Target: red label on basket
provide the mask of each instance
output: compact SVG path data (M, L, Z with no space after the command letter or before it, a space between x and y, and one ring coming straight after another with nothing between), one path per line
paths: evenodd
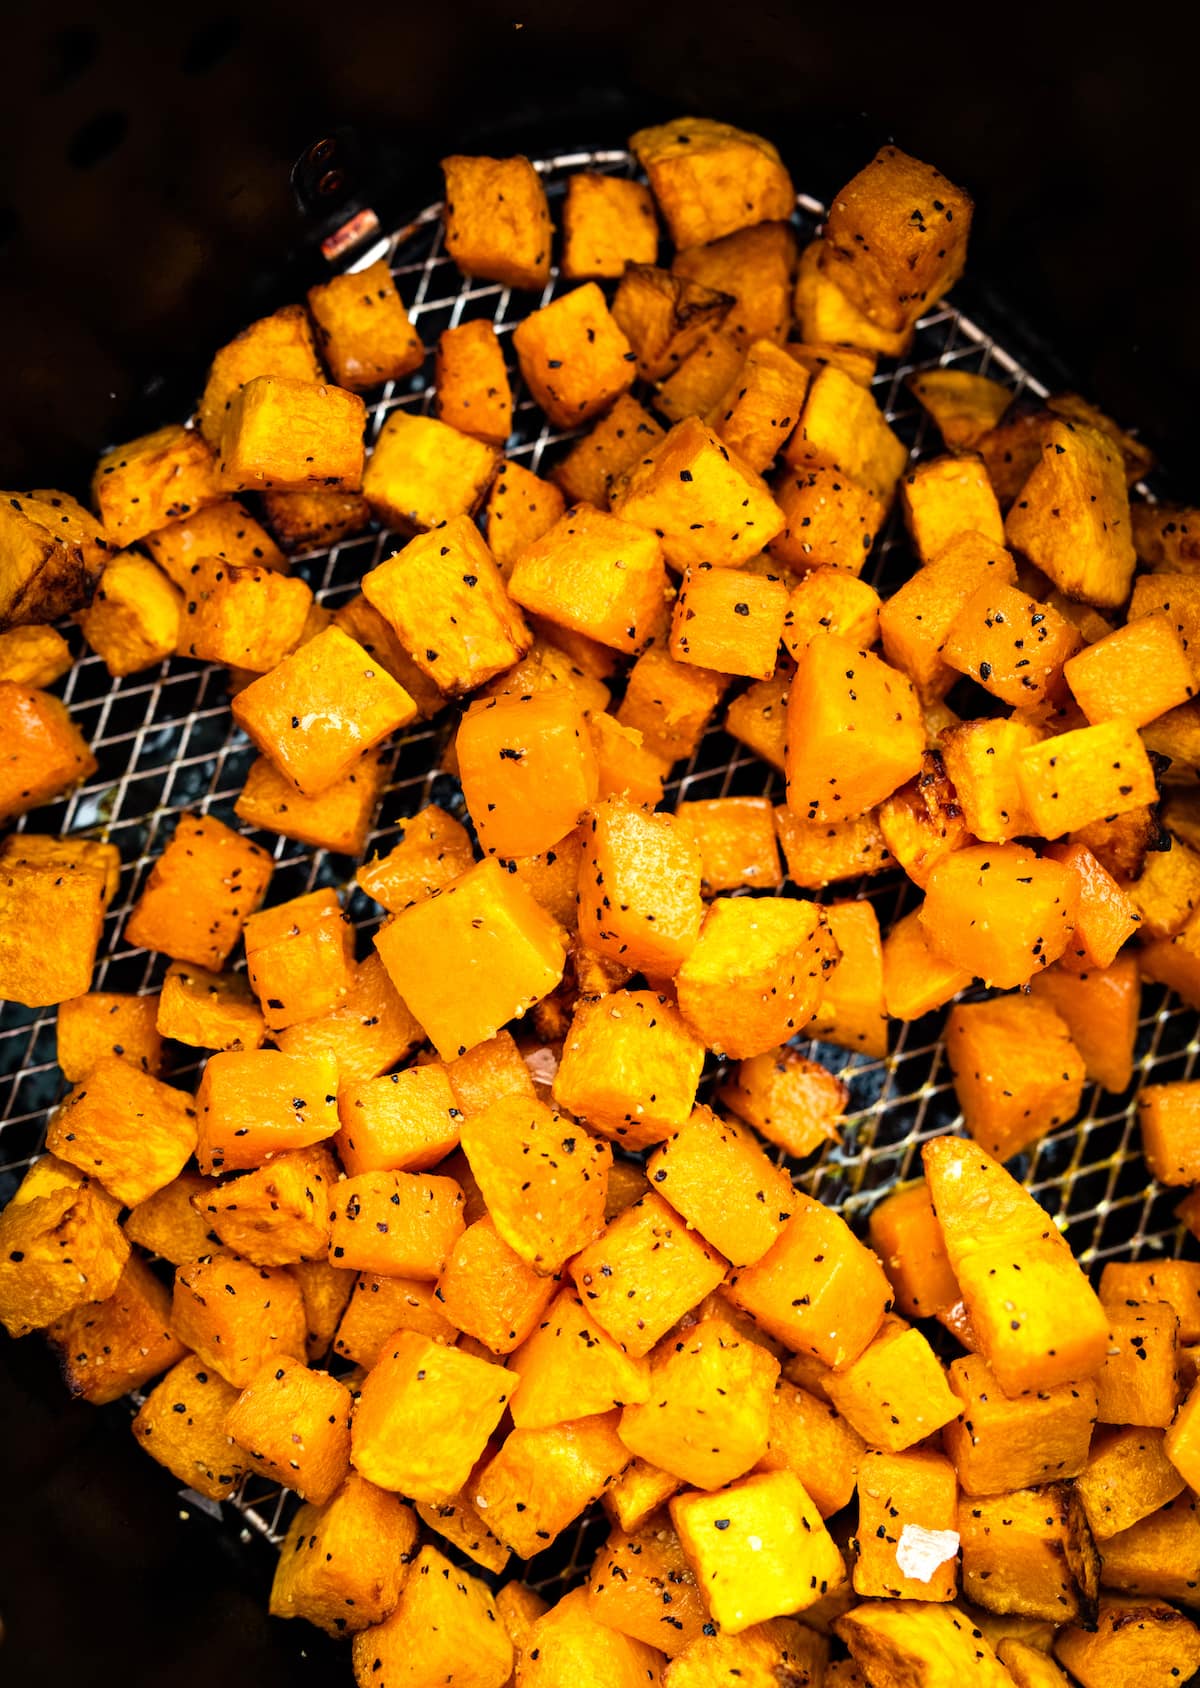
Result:
M378 217L370 207L361 210L322 242L321 251L326 260L332 262L378 230L379 226Z

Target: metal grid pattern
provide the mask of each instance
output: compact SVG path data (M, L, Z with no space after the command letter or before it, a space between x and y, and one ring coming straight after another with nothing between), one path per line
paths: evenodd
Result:
M176 657L154 670L113 681L98 657L84 653L65 680L62 694L100 765L85 787L28 818L34 829L101 837L119 846L123 863L120 888L107 921L93 988L144 992L158 988L167 960L125 946L123 922L181 809L196 809L235 824L233 805L255 753L230 718L224 670ZM841 1144L792 1169L797 1185L859 1217L887 1187L918 1172L920 1144L957 1124L958 1112L939 1036L941 1015L895 1028L887 1059L856 1055L827 1044L800 1043L800 1049L843 1077L852 1097ZM1141 1157L1131 1098L1088 1092L1080 1119L1045 1138L1020 1166L1029 1185L1062 1225L1076 1253L1092 1267L1113 1256L1181 1252L1184 1234L1172 1216L1173 1197L1153 1184ZM462 277L441 246L440 206L432 206L358 259L356 267L386 255L427 348L447 326L480 317L493 321L503 342L533 306L528 296ZM0 1003L0 1207L40 1149L48 1111L66 1090L55 1062L54 1014ZM908 357L876 376L875 394L893 428L918 456L940 448L904 382L912 370L942 365L985 374L1041 398L1047 390L974 323L946 302L922 319ZM450 726L439 720L417 726L398 743L369 848L388 850L403 819L433 800L462 813L461 792L438 767ZM666 802L745 794L783 797L782 777L715 726L667 786ZM1156 986L1144 992L1137 1053L1141 1074L1160 1082L1193 1076L1197 1047L1197 1016ZM276 860L273 901L327 885L339 889L357 926L373 927L378 911L354 886L352 861L258 833ZM336 608L354 593L363 574L391 551L391 536L382 532L348 540L294 562L321 602ZM518 384L514 438L508 453L536 472L553 464L567 435L556 432ZM586 1520L529 1568L529 1580L546 1588L576 1581L596 1543L599 1524ZM252 1477L235 1500L244 1526L277 1541L292 1507L288 1494ZM537 163L553 203L570 173L584 168L631 175L635 164L624 150L561 154ZM915 890L899 871L832 889L830 896L869 895L885 927L915 902ZM427 413L432 403L431 354L422 373L386 387L369 409L370 440L394 407ZM902 526L893 515L866 576L886 590L913 567ZM820 203L802 194L796 210L800 234L811 238L824 212ZM167 1075L194 1084L197 1062L186 1060ZM554 276L538 305L559 290Z

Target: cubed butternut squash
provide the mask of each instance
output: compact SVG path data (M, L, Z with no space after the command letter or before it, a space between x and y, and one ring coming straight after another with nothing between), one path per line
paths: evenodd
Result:
M1083 1057L1072 1041L1068 1024L1048 998L1015 993L980 1003L956 1005L946 1020L946 1050L965 1124L972 1137L997 1159L1007 1160L1074 1116L1080 1105L1086 1073Z
M571 1262L569 1270L591 1316L612 1339L637 1358L646 1355L674 1323L724 1279L727 1265L719 1253L693 1232L656 1193L651 1192L620 1215Z
M924 726L911 682L878 657L835 635L812 640L802 655L788 692L786 753L789 807L808 820L827 822L853 819L883 800L919 771L925 748Z

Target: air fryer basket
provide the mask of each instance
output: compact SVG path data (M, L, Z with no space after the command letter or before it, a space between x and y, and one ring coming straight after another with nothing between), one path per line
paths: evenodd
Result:
M164 957L128 950L121 937L124 919L182 810L200 810L236 825L232 807L255 753L231 719L224 669L176 657L157 670L112 680L99 657L87 653L71 670L62 693L100 765L94 778L68 798L28 817L36 829L101 838L118 846L123 862L120 890L108 917L94 987L137 992L157 989L167 964ZM798 1048L842 1077L851 1095L842 1142L803 1163L787 1163L798 1186L841 1209L856 1224L894 1183L918 1174L921 1143L957 1125L957 1107L939 1036L941 1015L893 1029L893 1050L884 1060L801 1039ZM1089 1089L1079 1119L1047 1136L1019 1165L1026 1182L1064 1230L1076 1254L1092 1269L1111 1258L1178 1254L1184 1233L1173 1217L1174 1196L1155 1185L1142 1160L1131 1092L1119 1097ZM352 262L385 254L427 347L446 327L475 318L491 319L503 341L534 305L497 285L464 279L443 251L439 205L431 205ZM47 1116L66 1088L55 1063L55 1013L0 1003L0 1207L41 1149ZM984 373L1034 397L1047 392L1035 375L950 302L943 302L921 321L910 354L875 377L875 394L889 421L917 455L936 453L939 442L904 385L911 370L939 366ZM432 800L463 814L458 783L438 769L450 726L442 719L417 726L400 739L368 849L387 851L404 819ZM782 777L714 725L667 786L666 803L730 795L782 795ZM1137 1046L1139 1077L1159 1083L1193 1076L1198 1016L1158 987L1144 988ZM347 909L359 928L373 927L378 911L354 886L353 861L263 834L276 859L275 900L329 885L347 893ZM337 607L355 593L362 575L389 552L392 535L367 534L298 558L294 566L324 604ZM225 1508L184 1491L191 1503L222 1515L228 1526L279 1541L296 1503L288 1493L252 1474ZM604 1527L590 1514L533 1563L527 1577L546 1593L570 1586L587 1563ZM511 455L536 472L553 464L567 435L553 430L519 387ZM831 888L828 897L869 896L885 927L915 902L913 887L899 871ZM585 168L630 175L636 167L627 151L563 153L537 161L553 205L568 174ZM426 373L386 387L369 408L370 439L395 407L426 413L433 399ZM869 564L868 579L886 591L912 567L902 526L894 516ZM824 210L817 200L800 194L796 214L802 239L815 234ZM167 1076L194 1086L198 1063L184 1059Z

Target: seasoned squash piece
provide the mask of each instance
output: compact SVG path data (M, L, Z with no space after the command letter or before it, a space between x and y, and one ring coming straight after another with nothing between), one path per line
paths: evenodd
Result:
M897 1305L909 1317L930 1317L961 1299L924 1179L895 1188L872 1209L868 1223L869 1242L882 1262L895 1293Z
M1200 1383L1196 1383L1179 1407L1172 1423L1166 1433L1163 1449L1168 1459L1192 1490L1200 1490Z
M784 446L801 414L810 378L803 365L768 338L752 341L742 366L711 409L709 419L719 436L752 468L761 473L769 467Z
M1190 698L1196 689L1193 668L1187 648L1167 613L1143 614L1074 655L1065 667L1066 680L1090 724L1121 719L1143 727Z
M767 1688L791 1678L800 1684L821 1682L824 1688L862 1688L862 1679L835 1677L839 1664L826 1666L829 1642L804 1623L783 1617L755 1624L737 1634L717 1631L711 1624L680 1654L675 1656L664 1679L667 1688L708 1688L727 1679Z
M951 668L970 676L1003 701L1020 708L1039 704L1057 684L1081 642L1076 629L1054 609L1001 582L989 579L976 589L962 605L946 633L942 646L943 659Z
M613 318L635 353L638 375L651 383L668 375L683 362L708 332L719 327L734 300L730 296L654 264L631 264L626 267L616 291L612 307Z
M325 1258L330 1232L330 1206L338 1188L338 1168L328 1150L319 1145L280 1154L260 1169L213 1185L193 1198L193 1206L225 1248L256 1265L288 1265L304 1259Z
M461 1114L446 1069L436 1061L377 1078L341 1084L337 1103L341 1125L336 1145L344 1169L351 1177L361 1172L389 1170L424 1171L434 1167L457 1147Z
M499 459L496 448L467 435L437 419L398 409L387 415L363 475L363 491L373 513L382 524L405 534L418 534L475 511L494 476Z
M645 408L626 392L618 397L610 410L577 442L553 471L553 480L571 503L589 504L601 510L607 509L610 490L615 481L636 463L647 448L662 438L664 431Z
M955 680L955 671L943 656L942 649L958 614L973 592L982 585L1012 586L1016 571L1008 551L982 534L961 531L930 561L916 571L886 601L879 612L884 651L889 661L909 675L923 698L931 699L942 695Z
M544 1428L647 1400L652 1386L649 1362L626 1354L590 1317L582 1300L572 1289L562 1291L514 1353L510 1368L520 1376L511 1403L512 1422L519 1429Z
M523 1688L556 1688L556 1684L569 1682L579 1688L655 1688L666 1679L659 1674L663 1659L660 1642L654 1647L612 1626L613 1619L593 1611L586 1589L579 1588L566 1595L531 1627L518 1650L518 1676Z
M1103 1368L1097 1376L1100 1423L1126 1426L1168 1428L1174 1415L1179 1395L1177 1374L1179 1319L1174 1307L1163 1301L1122 1296L1104 1301L1110 1324L1110 1341Z
M670 123L637 131L630 139L629 147L645 170L675 247L683 248L710 242L761 222L789 218L795 205L793 185L774 145L759 136L711 119L684 117Z
M737 374L744 357L744 342L733 334L717 330L709 331L677 369L656 385L654 408L672 424L691 416L707 416Z
M223 491L358 491L363 481L365 406L358 395L322 381L263 374L244 383L231 400L220 429L216 480ZM164 516L167 521L184 512L173 509Z
M854 1492L858 1473L866 1447L860 1436L828 1402L785 1379L778 1381L769 1414L768 1449L759 1462L759 1470L787 1469L797 1476L825 1518L847 1506Z
M1015 397L1013 390L992 379L957 368L935 368L916 372L907 377L905 383L937 427L947 448L952 451L971 451L983 436L997 425Z
M831 938L839 953L836 967L827 974L822 998L809 1028L812 1037L880 1058L887 1056L888 1044L887 1014L884 1003L882 946L877 914L869 901L859 899L826 906L826 918Z
M602 1496L602 1503L611 1520L624 1532L633 1533L646 1524L669 1497L683 1486L680 1480L643 1460L634 1458L622 1473L606 1487Z
M791 675L778 675L771 680L753 684L733 699L728 708L723 724L726 732L749 748L765 761L782 772L785 766L786 709L791 680Z
M316 492L280 492L267 490L261 497L267 521L285 552L305 551L335 544L341 540L363 532L369 525L372 513L369 504L361 492L320 491Z
M800 662L811 640L825 632L845 638L860 648L869 648L878 641L881 600L873 587L844 570L819 566L806 574L791 588L783 634L784 642L795 661Z
M1139 1016L1140 992L1137 958L1130 954L1119 956L1109 967L1081 972L1064 970L1068 958L1030 981L1035 998L1041 998L1062 1018L1089 1078L1115 1094L1125 1091L1131 1082Z
M1095 1627L1069 1627L1057 1633L1053 1647L1057 1660L1086 1688L1120 1688L1120 1684L1136 1680L1140 1688L1168 1688L1200 1669L1200 1630L1190 1619L1163 1600L1107 1595L1101 1602Z
M700 895L700 857L692 837L669 815L649 814L624 798L609 798L595 807L584 826L584 853L580 867L579 933L582 940L599 954L659 977L673 974L694 947L700 932L703 904Z
M716 1494L689 1492L670 1501L671 1517L713 1616L723 1631L734 1634L769 1619L806 1609L845 1580L845 1568L839 1552L810 1497L791 1471L776 1471L747 1477Z
M1032 975L1057 960L1069 944L1079 892L1078 878L1071 870L1015 844L972 846L956 851L939 862L931 874L920 917L927 943L949 963L970 971L991 985L1006 989L1024 985Z
M531 695L527 693L476 703L463 718L456 741L462 791L485 853L507 857L539 853L552 847L573 830L598 791L599 775L592 740L574 692L564 685Z
M702 869L701 893L709 897L721 892L746 887L774 889L782 883L771 800L767 798L731 797L679 803L675 817L690 828L700 850Z
M1099 1562L1076 1492L1063 1483L988 1496L964 1496L960 1502L958 1528L962 1538L963 1592L973 1603L993 1613L1018 1615L1055 1624L1091 1620L1095 1615Z
M91 602L79 621L87 644L101 657L111 675L118 677L156 665L175 653L186 637L181 594L156 565L134 551L119 551L106 565Z
M444 331L438 341L436 367L437 408L440 419L464 433L502 447L512 429L513 400L503 353L492 322L482 318L468 320Z
M678 662L657 643L646 650L633 666L616 718L621 724L641 731L645 747L668 764L693 756L730 680L728 676L688 663Z
M197 1125L190 1097L131 1065L118 1055L101 1055L52 1118L47 1134L47 1150L96 1177L123 1205L134 1206L174 1179L196 1147Z
M652 194L642 183L594 172L577 172L568 177L562 211L563 246L560 272L568 280L621 277L627 264L653 264L658 251L659 233Z
M246 781L235 803L235 815L249 825L321 849L352 856L361 855L390 769L388 759L379 751L369 752L355 768L313 798L300 794L291 780L263 755L252 763Z
M634 1150L660 1141L685 1123L691 1112L704 1058L704 1047L668 999L651 991L618 991L603 997L579 998L553 1082L553 1096L557 1104L605 1136Z
M908 1681L924 1688L953 1688L968 1681L972 1688L1011 1688L1012 1681L977 1624L955 1605L905 1600L866 1600L837 1619L833 1627L873 1688L899 1688Z
M510 1679L514 1651L486 1584L462 1571L430 1544L420 1548L404 1579L397 1604L384 1622L355 1634L352 1653L355 1679L360 1688L395 1688L402 1682L413 1688L434 1688L456 1679L466 1688L501 1688Z
M418 1527L413 1511L391 1494L351 1471L333 1496L321 1506L306 1504L297 1512L282 1543L270 1597L270 1614L280 1618L301 1617L336 1637L379 1623L394 1607L416 1551Z
M838 469L826 466L789 471L776 482L775 497L785 519L785 527L770 543L770 556L794 570L821 567L837 568L857 576L864 567L885 514L885 502L870 489L858 483Z
M497 1354L505 1355L519 1348L537 1327L555 1293L556 1279L538 1276L501 1236L492 1219L486 1215L468 1226L452 1248L437 1284L437 1300L450 1322Z
M978 533L993 547L1004 545L1004 526L998 503L981 459L968 456L948 456L925 461L905 475L901 484L901 502L909 534L921 563L928 564L937 558L964 532Z
M850 1094L843 1083L824 1067L784 1047L741 1061L718 1092L718 1100L791 1157L799 1159L838 1136Z
M109 451L101 457L92 478L93 498L106 534L123 545L131 545L149 533L222 498L215 456L200 432L173 423Z
M129 1255L129 1242L117 1223L117 1209L106 1191L47 1156L34 1164L0 1217L0 1319L11 1336L18 1337L45 1326L87 1304L106 1300L115 1292Z
M951 1263L984 1355L1005 1391L1048 1390L1073 1380L1093 1377L1101 1369L1108 1344L1108 1322L1099 1301L1063 1237L1031 1195L981 1148L947 1136L927 1141L922 1152L926 1175Z
M106 1300L79 1305L54 1323L46 1335L59 1354L65 1381L70 1394L100 1406L116 1400L133 1389L140 1389L186 1356L183 1345L169 1332L170 1293L138 1256L132 1255L126 1262L115 1290Z
M763 337L779 345L785 341L791 319L791 290L796 267L796 239L791 225L783 221L766 221L736 231L721 238L678 250L672 262L673 272L735 297L734 303L724 323L723 332L741 350Z
M49 623L86 606L107 557L119 548L92 514L65 493L45 489L0 495L0 628Z
M65 794L96 771L97 763L63 702L52 694L0 680L0 722L3 728L3 741L0 747L0 824Z
M255 1168L286 1150L306 1148L333 1135L337 1131L336 1096L337 1067L334 1056L326 1050L308 1056L263 1050L219 1053L209 1058L196 1095L199 1140L195 1150L201 1170L207 1173Z
M327 1355L356 1282L355 1274L331 1266L325 1259L298 1262L291 1268L301 1287L307 1328L306 1349L308 1364L313 1365Z
M1067 595L1104 608L1120 606L1128 596L1135 560L1128 501L1120 453L1110 438L1088 425L1054 418L1044 426L1039 458L1006 518L1007 542L1025 555Z
M879 824L878 811L872 809L853 819L810 820L783 804L775 809L775 824L787 866L787 877L794 884L807 889L819 889L842 880L879 873L892 865L892 858Z
M925 732L912 683L878 657L833 634L810 642L789 685L787 721L788 805L811 821L836 822L855 818L884 799L919 771L925 747Z
M687 1122L649 1158L646 1171L654 1187L702 1236L736 1266L751 1264L769 1250L790 1215L792 1186L787 1173L772 1163L748 1130L733 1121L721 1120L706 1107L698 1106Z
M773 674L788 605L788 591L783 581L731 568L714 568L705 564L686 569L673 614L670 647L674 659L721 672L766 679Z
M969 843L971 834L987 843L1004 843L1036 831L1026 807L1020 781L1019 760L1022 751L1041 742L1041 729L1016 719L998 717L962 722L938 734L944 765L967 831L961 842ZM926 876L926 888L933 868Z
M263 674L277 665L301 640L312 601L312 592L305 582L258 564L234 564L220 558L201 558L187 586L186 606L177 637L184 653Z
M419 1502L415 1509L422 1522L465 1555L488 1570L498 1574L505 1569L510 1558L510 1551L488 1527L475 1507L461 1494L436 1502Z
M66 640L52 626L16 626L6 632L0 632L0 680L35 689L48 687L70 670L74 659Z
M326 1373L311 1370L299 1361L283 1355L268 1361L245 1386L226 1417L226 1430L252 1470L291 1489L316 1506L325 1505L339 1489L349 1473L351 1394L343 1384Z
M1129 1426L1098 1432L1090 1449L1088 1462L1074 1485L1096 1540L1101 1542L1134 1525L1175 1499L1185 1487L1184 1477L1165 1454L1163 1430Z
M804 342L828 343L897 358L910 346L914 334L912 328L886 329L869 318L850 300L825 268L826 243L820 237L810 242L800 253L793 297L796 325Z
M784 513L777 507L764 481L696 417L686 417L644 453L640 461L613 488L611 502L615 515L659 534L666 559L679 569L709 561L715 566L738 566L763 550L785 525Z
M711 1628L706 1604L673 1529L665 1518L656 1519L631 1536L615 1529L594 1560L587 1587L590 1615L611 1629L675 1657Z
M337 1328L334 1346L335 1353L369 1370L390 1347L392 1338L401 1330L411 1330L438 1342L454 1344L459 1333L448 1317L444 1316L433 1281L362 1273L357 1278Z
M178 1362L149 1395L132 1422L132 1432L144 1449L186 1486L213 1500L230 1497L246 1467L241 1451L230 1442L225 1430L225 1419L239 1392L199 1355L189 1355Z
M735 1059L748 1059L772 1050L806 1026L821 1003L826 975L837 959L822 910L804 898L753 899L725 897L711 902L698 939L678 971L676 982L682 1015L706 1046Z
M488 546L503 577L507 580L516 557L545 534L563 514L566 501L556 485L533 474L518 461L505 461L500 464L490 488L483 510Z
M464 1193L452 1178L386 1170L365 1172L338 1182L330 1192L328 1252L330 1263L348 1269L421 1281L438 1278L451 1250L463 1230Z
M1114 963L1123 944L1137 929L1141 919L1131 902L1127 890L1118 884L1085 844L1065 842L1048 846L1045 855L1078 873L1081 889L1075 917L1075 930L1061 962L1061 967L1076 974L1106 969Z
M808 471L817 468L838 470L888 504L908 459L908 449L890 429L872 394L842 370L831 365L822 369L810 382L800 419L784 450L784 462L794 469Z
M134 996L113 992L94 992L60 1003L56 1026L56 1055L64 1077L72 1084L84 1079L101 1056L119 1056L142 1071L156 1075L161 1071L162 1057L161 1038L155 1025L159 1001L158 996Z
M550 273L552 227L544 188L534 167L523 155L500 159L484 156L453 155L441 160L445 181L444 236L447 251L463 273L520 289L541 289L547 281Z
M877 812L877 823L888 852L915 884L924 890L936 865L948 854L974 841L956 788L948 776L946 760L941 750L926 750L920 774L883 802Z
M467 1114L481 1112L493 1102L512 1095L532 1100L535 1091L530 1072L511 1034L505 1030L448 1063L447 1070L459 1107Z
M638 728L622 724L609 714L600 711L589 719L588 728L595 753L598 773L598 795L601 799L617 796L623 796L653 809L662 800L663 786L669 770L669 763L645 747L642 733ZM570 885L570 909L557 916L563 923L573 927L576 923L575 878ZM577 840L581 851L583 837L577 828L567 838Z
M925 1337L896 1316L889 1315L865 1350L851 1363L831 1375L826 1383L831 1403L872 1448L898 1453L927 1438L959 1415L962 1406L947 1385L943 1369Z
M443 706L443 697L437 685L418 667L399 640L392 626L362 594L358 593L340 607L332 623L357 642L411 696L421 719L431 719Z
M491 1529L519 1556L527 1559L542 1551L594 1501L628 1464L631 1456L615 1432L620 1413L615 1410L550 1427L512 1430L495 1456L478 1472L469 1487L469 1497L486 1518Z
M953 1601L957 1593L957 1513L958 1487L953 1465L938 1452L921 1448L896 1453L872 1449L864 1453L858 1472L858 1555L853 1567L853 1587L859 1596L937 1602Z
M973 1139L999 1160L1007 1160L1074 1116L1080 1106L1085 1078L1084 1060L1072 1041L1068 1025L1047 999L1014 994L979 1003L957 1005L947 1018L946 1050L965 1124Z
M974 975L969 969L958 966L935 951L928 939L922 904L894 924L883 942L884 995L888 1016L904 1021L916 1020L942 1006L971 983Z
M523 318L513 334L513 343L526 386L551 422L562 428L573 428L608 409L615 399L632 386L637 370L637 356L595 282L587 282Z
M262 1367L287 1355L302 1362L306 1351L306 1327L303 1300L297 1280L285 1269L254 1266L229 1253L215 1252L210 1257L176 1268L171 1320L171 1329L194 1353L195 1357L241 1391Z
M1200 1562L1200 1501L1187 1492L1170 1505L1104 1542L1102 1577L1105 1587L1135 1594L1157 1596L1194 1606L1196 1590L1200 1585L1197 1567Z
M1037 834L1050 840L1086 828L1091 822L1111 820L1155 801L1157 793L1153 767L1132 723L1122 719L1065 732L1021 751L1017 765L1022 797Z
M1186 1260L1149 1259L1137 1262L1109 1262L1103 1268L1100 1287L1101 1298L1106 1307L1117 1306L1129 1301L1164 1302L1174 1308L1179 1320L1179 1341L1184 1344L1200 1343L1200 1262Z
M319 383L322 374L308 315L302 305L290 305L250 324L236 338L218 351L213 360L199 408L199 426L204 437L215 447L234 397L247 382L261 375L278 375Z
M543 537L517 557L509 582L515 602L558 625L572 629L616 650L631 653L639 650L664 623L667 580L660 544L654 536L586 504L570 508Z
M363 392L386 381L397 381L421 367L425 350L408 316L386 262L381 259L366 268L337 276L308 290L307 299L323 357L339 387Z
M646 1354L677 1320L723 1280L726 1264L719 1254L689 1230L658 1195L650 1193L619 1216L571 1262L570 1270L590 1315L610 1337L637 1358Z
M356 880L363 891L392 914L439 890L474 865L474 855L468 833L458 820L436 804L430 804L402 823L400 837L386 856L374 857L356 871Z
M326 888L260 911L247 919L244 935L249 980L262 1008L265 1024L271 1032L333 1011L348 994L353 975L353 931L346 921L335 891Z
M266 852L210 816L181 815L172 839L156 862L126 923L125 938L132 945L163 951L175 959L214 969L222 968L248 919L264 895L274 865Z
M203 1255L211 1253L218 1240L192 1201L193 1196L206 1197L212 1187L210 1180L195 1173L184 1171L168 1184L131 1209L122 1226L126 1235L149 1252L177 1265L196 1260Z
M275 1036L280 1050L291 1055L318 1056L332 1055L339 1083L352 1083L371 1078L404 1060L424 1038L424 1033L393 986L378 954L372 953L353 968L349 990L333 1013L289 1026Z

